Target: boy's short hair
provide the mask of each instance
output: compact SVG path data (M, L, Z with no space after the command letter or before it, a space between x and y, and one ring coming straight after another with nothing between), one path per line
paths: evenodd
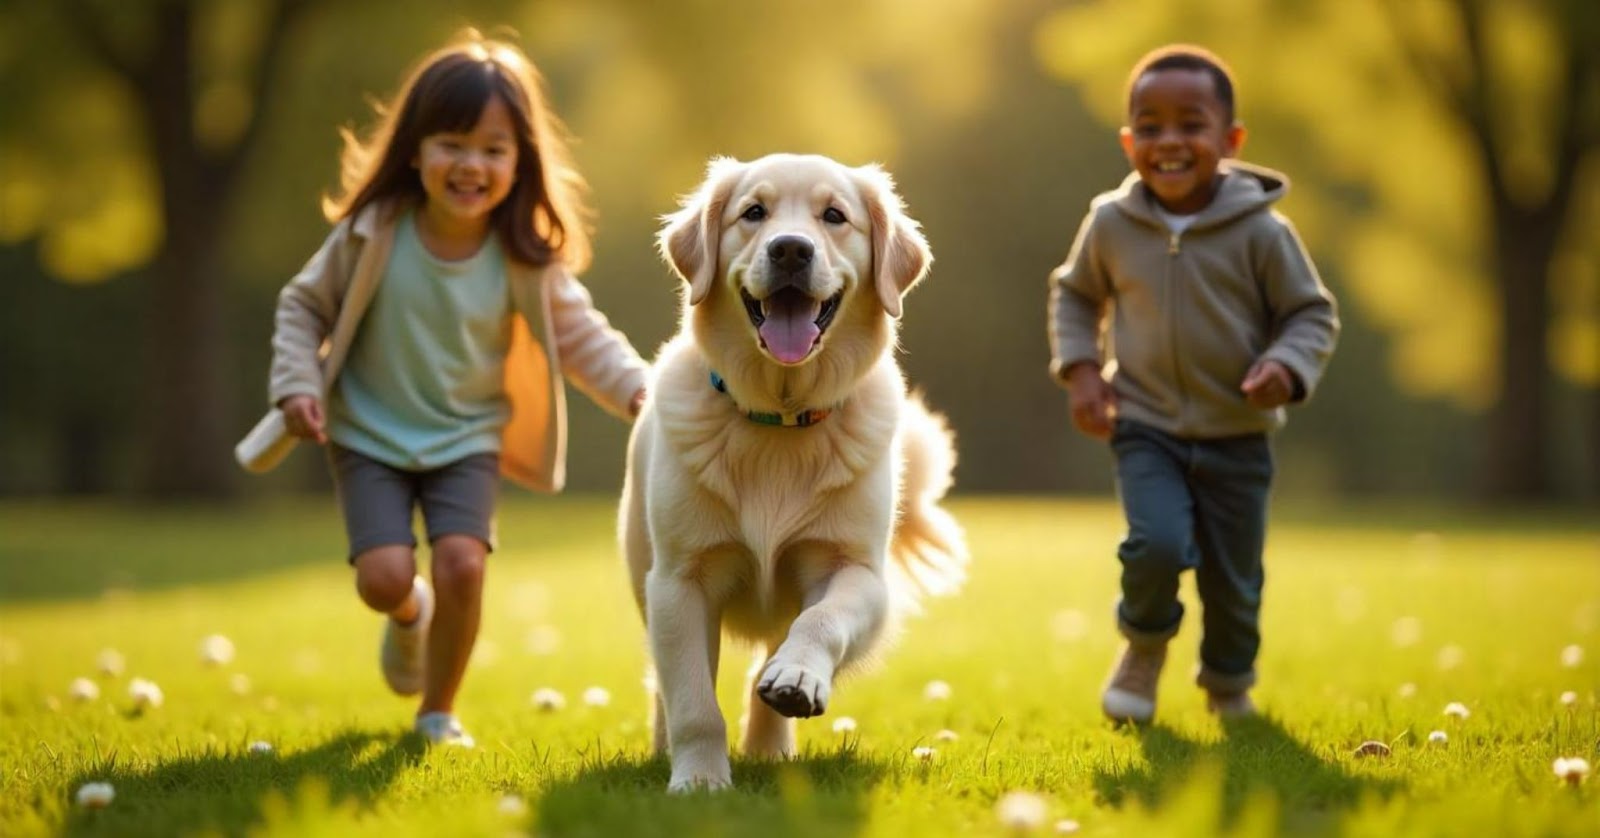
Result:
M1207 72L1212 77L1216 96L1223 106L1226 122L1231 125L1235 120L1235 104L1234 87L1231 71L1222 59L1205 48L1188 44L1171 44L1150 51L1136 63L1127 81L1127 103L1131 108L1133 88L1141 77L1150 72L1175 69Z

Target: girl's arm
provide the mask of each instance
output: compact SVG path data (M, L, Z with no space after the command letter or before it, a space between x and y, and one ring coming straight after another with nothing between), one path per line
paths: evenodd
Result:
M272 340L273 356L269 380L269 400L275 407L291 396L306 395L321 400L324 394L324 384L320 362L321 349L325 339L332 330L359 253L359 246L350 234L350 224L347 220L336 227L302 269L280 292L275 317L275 328Z
M610 326L606 317L596 309L586 288L564 269L556 268L547 273L553 334L563 374L581 391L607 411L627 420L636 412L639 395L644 387L648 366L621 332Z

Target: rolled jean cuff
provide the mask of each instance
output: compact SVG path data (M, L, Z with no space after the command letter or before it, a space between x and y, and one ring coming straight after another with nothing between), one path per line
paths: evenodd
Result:
M1234 674L1225 674L1201 665L1197 669L1195 683L1210 692L1224 695L1241 693L1253 687L1256 682L1256 673L1253 668L1242 673Z
M1163 646L1176 635L1181 625L1183 614L1181 607L1177 618L1172 622L1171 626L1161 630L1153 631L1133 626L1122 615L1120 602L1116 609L1116 618L1119 631L1133 646Z

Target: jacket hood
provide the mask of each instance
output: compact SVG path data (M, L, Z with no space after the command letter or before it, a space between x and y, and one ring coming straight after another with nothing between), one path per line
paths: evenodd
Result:
M1218 167L1223 178L1214 199L1196 215L1190 229L1199 229L1221 224L1271 205L1286 195L1289 188L1288 178L1280 172L1229 158ZM1154 196L1142 182L1137 172L1132 172L1111 197L1116 207L1128 216L1158 227L1165 226L1155 211L1158 205Z

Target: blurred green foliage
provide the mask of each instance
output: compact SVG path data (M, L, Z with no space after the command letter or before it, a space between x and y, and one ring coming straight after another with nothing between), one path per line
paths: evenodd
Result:
M1404 31L1448 68L1463 41L1451 26L1451 0L1074 2L958 0L782 0L746 7L704 0L661 4L614 0L300 3L293 0L19 0L0 8L0 493L138 490L150 470L152 425L182 427L194 409L162 398L143 296L172 237L163 227L162 181L136 85L103 60L104 51L138 58L160 42L155 29L175 8L190 11L190 120L196 155L224 154L257 132L224 205L186 209L224 218L213 282L223 289L215 351L226 372L210 394L239 435L262 409L274 294L325 235L316 201L337 179L338 126L368 124L372 100L390 94L410 63L464 24L515 35L546 74L555 106L570 127L599 212L596 263L585 279L601 306L647 355L676 327L677 288L653 249L658 218L697 183L707 157L803 150L886 165L931 240L937 264L909 302L901 336L907 374L950 419L961 440L960 488L983 491L1102 491L1110 487L1108 456L1069 430L1064 396L1045 376L1045 274L1063 257L1088 202L1127 171L1114 139L1127 69L1144 50L1172 39L1207 43L1234 64L1250 138L1245 157L1287 171L1296 187L1285 205L1342 304L1346 332L1323 391L1280 438L1281 484L1287 492L1465 494L1485 465L1485 413L1501 397L1486 185L1470 171L1470 142L1408 65ZM1588 231L1600 224L1600 157L1588 153L1549 277L1549 412L1537 429L1554 494L1587 498L1600 490L1600 244ZM1491 67L1509 118L1496 124L1511 180L1533 200L1557 187L1545 148L1563 124L1559 21L1577 15L1586 39L1593 5L1530 1L1493 4ZM577 398L571 485L608 491L618 486L624 428ZM266 487L322 486L321 458L301 452ZM269 19L290 11L279 60L262 68ZM195 456L228 458L220 446Z

